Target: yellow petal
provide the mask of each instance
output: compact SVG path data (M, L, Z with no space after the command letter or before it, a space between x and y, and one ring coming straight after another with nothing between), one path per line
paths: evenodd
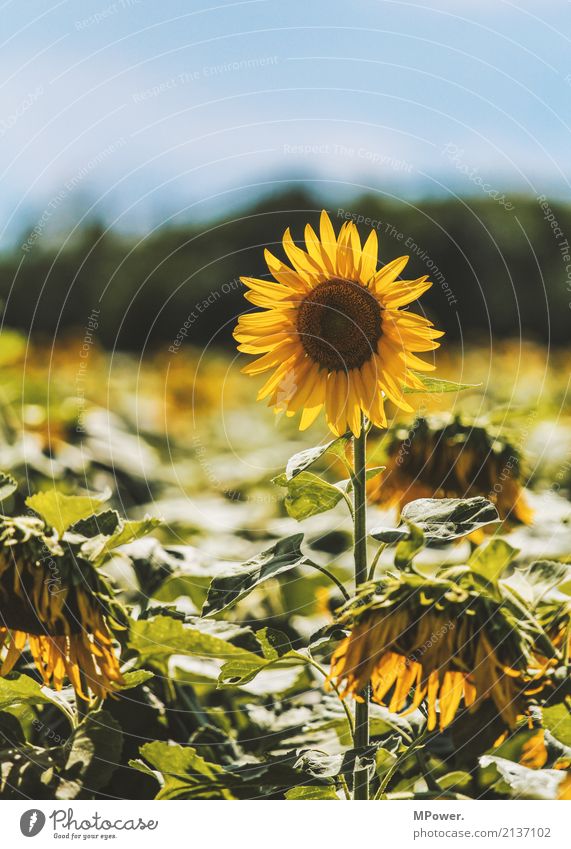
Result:
M363 247L359 269L359 278L364 284L368 283L375 273L378 259L378 240L376 231L372 229Z
M272 275L279 283L288 287L299 293L304 293L309 290L310 286L308 285L312 277L304 272L300 273L291 269L275 256L267 249L264 250L264 256L269 270Z
M280 284L255 278L245 277L240 277L241 282L250 289L276 301L284 300L293 297L295 293L294 289Z
M400 274L408 262L409 256L403 256L392 261L384 266L376 273L372 279L372 286L377 293L383 295Z
M291 263L298 272L311 279L320 278L324 278L324 270L320 263L316 262L304 251L295 244L291 236L289 227L285 232L282 240L284 249Z
M335 269L336 265L336 261L337 241L333 227L329 217L326 211L322 210L320 218L320 237L322 248L328 256L332 269Z

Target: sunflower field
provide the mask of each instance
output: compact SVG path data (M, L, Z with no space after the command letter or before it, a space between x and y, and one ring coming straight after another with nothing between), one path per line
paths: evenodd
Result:
M96 310L84 330L37 338L5 327L0 334L0 500L0 799L206 799L355 800L571 799L571 469L568 353L506 336L492 345L449 339L419 306L432 281L426 276L407 279L407 256L380 263L377 232L360 232L351 220L338 226L324 211L302 234L287 229L279 246L265 251L266 273L241 278L242 307L232 326L236 349L194 346L190 320L166 347L138 354L100 348Z

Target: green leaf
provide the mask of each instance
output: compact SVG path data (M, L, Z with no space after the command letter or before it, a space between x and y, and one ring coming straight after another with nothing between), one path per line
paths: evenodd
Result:
M119 526L121 521L119 513L113 509L108 509L96 515L92 515L77 522L69 528L70 532L79 534L89 538L96 537L100 535L109 536L113 534Z
M329 510L336 506L343 496L340 489L309 472L300 472L296 477L288 481L285 475L281 475L274 479L273 483L288 490L284 500L285 506L289 515L299 521Z
M409 529L408 538L399 542L396 546L394 563L398 568L402 568L411 563L414 557L423 547L425 543L425 536L421 528L415 524L409 523L408 527Z
M18 705L39 705L50 704L56 707L66 715L67 719L71 722L72 709L62 692L57 692L39 683L26 674L12 673L9 678L0 678L0 710L11 709Z
M222 666L217 685L219 689L244 685L250 682L261 672L270 668L281 668L301 665L302 661L298 655L293 653L292 647L287 636L280 632L265 628L256 632L255 637L259 641L264 656L260 657L256 655L231 659Z
M456 791L460 791L467 790L470 786L472 779L471 773L461 770L457 770L448 773L438 778L438 784L443 790Z
M290 481L299 474L312 465L327 452L335 448L335 453L338 453L339 448L344 448L350 439L346 435L335 439L325 444L307 449L293 455L288 461L286 466L285 477L286 481Z
M216 764L209 763L200 756L194 748L158 741L143 744L140 750L141 754L161 776L161 789L155 798L160 800L185 799L233 799L232 794L223 786L217 786L217 780L224 777L224 769ZM136 761L131 761L130 765L140 769L140 764Z
M202 616L211 616L231 606L249 593L252 589L265 581L278 575L285 571L303 563L305 559L301 552L300 546L303 539L303 534L297 534L281 540L243 564L231 567L228 571L214 577L210 585L202 611Z
M349 478L340 481L335 484L335 487L341 490L342 492L347 493L351 492L353 488L353 480ZM386 469L386 466L377 466L366 469L365 476L366 481L369 481Z
M543 722L545 726L559 742L566 746L571 747L571 717L564 703L543 709Z
M378 526L370 531L369 535L376 540L389 545L410 539L410 530L405 526L397 528L391 528L384 526Z
M38 493L27 498L25 504L39 514L46 524L55 529L60 537L73 524L101 510L101 505L110 497L110 493L92 496L66 495L54 489L49 491Z
M499 515L494 505L482 496L473 498L455 499L450 498L436 499L429 498L412 501L405 505L401 513L402 519L419 527L425 535L427 541L446 541L469 534L480 528L493 523L499 522Z
M517 555L519 551L501 538L491 539L491 540L485 544L479 546L471 555L467 564L473 572L477 573L492 583L496 583L507 567Z
M261 646L265 658L269 660L276 660L292 651L292 645L287 635L280 631L266 627L254 633Z
M217 683L217 689L223 689L244 686L252 681L262 672L271 668L302 667L302 662L298 656L288 654L272 660L256 657L241 657L230 660L223 664Z
M370 731L371 737L381 737L394 732L398 732L400 736L406 735L412 737L419 732L420 728L425 722L424 715L418 710L406 717L393 713L386 707L370 703ZM335 731L340 738L346 739L347 731L347 717L337 699L331 697L314 708L314 716L307 725L307 731L314 732L330 730Z
M17 483L11 475L1 472L0 473L0 501L4 500L13 494L17 489Z
M320 780L332 779L342 774L351 776L357 763L360 767L367 767L371 772L374 767L375 761L376 744L372 744L365 747L348 749L342 753L330 755L321 750L309 749L302 752L295 763L294 768L300 770L305 774Z
M454 392L458 392L466 390L479 388L482 384L473 384L459 383L452 381L434 377L428 377L424 374L415 373L415 376L419 378L423 384L423 388L404 387L404 394L440 394Z
M562 563L557 561L541 560L532 563L525 568L518 568L508 577L502 580L502 584L513 590L528 604L534 609L539 605L551 605L560 606L569 602L569 597L566 585L571 578L571 564Z
M286 799L291 800L339 800L338 796L333 786L299 786L285 792Z
M121 521L115 531L109 536L98 536L87 541L82 547L82 553L92 561L100 563L108 557L118 547L129 544L147 535L161 524L160 519L147 516L143 519L136 521Z
M546 769L537 770L528 768L505 759L488 755L479 758L480 768L478 776L480 785L485 789L489 789L502 797L524 799L548 800L557 798L560 784L565 778L566 773L560 770Z
M129 644L132 649L138 652L141 662L163 671L167 668L169 659L173 654L192 655L209 658L230 659L259 659L255 653L260 647L251 629L229 623L203 619L196 617L189 617L184 621L163 615L152 618L133 621L131 625Z
M308 647L313 655L318 649L322 650L329 650L341 640L348 635L349 631L338 624L334 622L321 627L309 637Z
M17 674L9 678L0 678L0 710L5 710L6 708L16 704L22 704L35 705L54 702L47 691L36 681L29 676L24 674Z
M131 671L123 673L124 685L115 685L114 691L122 691L134 688L144 683L154 677L155 677L153 671L142 669Z
M67 746L68 754L60 775L60 781L55 795L57 799L75 799L83 796L89 798L93 793L106 785L120 761L123 742L122 730L117 721L106 711L95 711L88 714L74 732Z

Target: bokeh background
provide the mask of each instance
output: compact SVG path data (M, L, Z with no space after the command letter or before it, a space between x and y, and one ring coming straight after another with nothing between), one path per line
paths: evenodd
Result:
M562 502L569 484L568 394L571 279L570 134L571 80L569 3L471 0L287 3L269 0L217 3L133 0L3 3L2 67L0 284L3 441L0 464L30 490L51 481L67 491L108 487L130 515L149 511L165 517L166 537L185 544L194 540L231 560L249 552L253 536L267 534L270 521L284 521L281 500L267 484L294 450L324 438L324 424L301 436L293 424L254 404L256 382L243 378L230 331L245 303L239 275L264 276L263 247L276 249L286 225L301 239L303 225L327 207L337 227L350 214L365 234L372 225L379 232L382 262L410 253L412 276L430 273L435 285L419 306L448 334L436 360L440 376L480 385L471 391L422 401L422 413L440 410L482 419L508 435L527 457L526 482Z

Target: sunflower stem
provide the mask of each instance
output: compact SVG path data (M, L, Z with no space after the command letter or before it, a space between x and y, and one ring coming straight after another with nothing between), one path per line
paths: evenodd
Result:
M366 430L364 417L361 413L361 434L357 437L353 436L354 456L354 482L353 486L354 504L354 547L355 583L356 591L367 580L366 519ZM355 747L359 749L367 747L369 743L369 684L359 695L362 700L356 703L355 712ZM354 774L354 800L369 800L369 782L368 769L356 767Z
M319 571L328 577L337 587L341 593L345 601L349 601L351 597L340 580L336 578L336 576L325 567L310 561L305 563L305 565L310 566L315 569Z
M90 709L90 702L82 697L77 691L76 694L76 705L78 720L81 721L88 713ZM80 669L79 674L80 683L83 692L88 694L87 679L84 673Z
M382 554L386 547L386 544L381 544L377 550L375 554L369 570L368 581L372 581L374 577L375 573L376 567Z

